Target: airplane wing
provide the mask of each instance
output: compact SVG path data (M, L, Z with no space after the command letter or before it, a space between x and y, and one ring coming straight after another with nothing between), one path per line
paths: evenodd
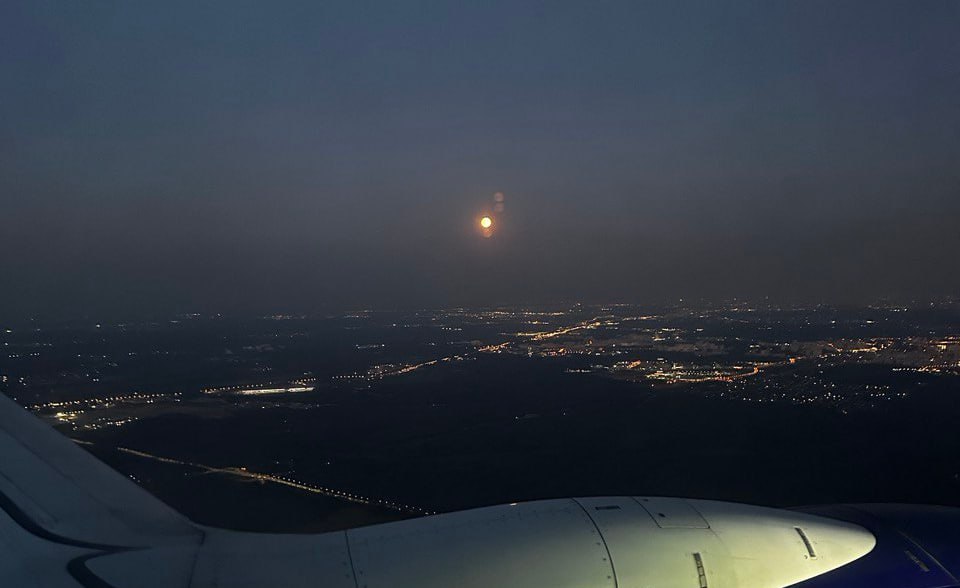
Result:
M179 542L191 537L199 540L201 534L187 519L38 419L0 393L0 504L7 516L46 538L77 546L90 545L107 545L117 547L133 547L164 541L167 537Z
M0 549L0 577L4 586L78 586L75 575L86 573L83 562L89 556L158 544L199 544L204 534L186 519L122 475L108 467L76 444L30 414L4 395L0 394Z
M192 523L0 394L0 586L59 588L309 588L776 588L799 585L821 588L957 586L949 571L916 543L903 550L903 538L871 522L848 522L832 516L711 501L650 497L605 497L547 500L490 507L316 535L258 534L208 528ZM898 578L897 583L876 582L886 576ZM875 529L883 530L880 547Z

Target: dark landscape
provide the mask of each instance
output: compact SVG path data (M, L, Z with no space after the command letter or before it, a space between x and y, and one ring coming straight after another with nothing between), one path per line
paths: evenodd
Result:
M196 522L239 529L315 532L493 504L553 497L601 495L660 495L710 498L780 506L851 502L960 503L960 402L960 311L953 301L899 306L778 308L740 303L652 308L630 305L476 309L400 312L365 311L320 317L276 316L245 319L194 315L133 323L23 323L4 330L0 373L4 391Z

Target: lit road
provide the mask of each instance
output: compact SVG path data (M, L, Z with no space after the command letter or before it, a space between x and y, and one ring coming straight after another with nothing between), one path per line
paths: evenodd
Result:
M519 336L527 337L533 341L539 341L557 337L571 333L580 330L595 328L602 325L601 317L596 317L574 325L562 327L552 331L537 332L531 333L518 333Z
M336 377L338 378L379 379L406 374L444 362L459 360L471 357L474 353L467 353L458 355L444 357L419 363L393 367L378 371L373 375L363 376L353 375ZM608 318L599 316L576 324L563 326L550 331L534 332L524 332L516 333L516 336L529 341L541 341L558 337L577 331L597 328L603 324L603 319ZM499 353L507 351L517 341L506 341L500 343L485 345L476 349L475 353Z
M211 473L225 474L253 480L263 483L273 483L304 491L359 504L379 506L407 514L426 515L435 514L434 512L418 507L404 504L391 500L371 498L339 490L328 488L281 476L250 471L242 467L230 467L222 468L160 456L124 447L116 448L124 453L169 464L196 468Z

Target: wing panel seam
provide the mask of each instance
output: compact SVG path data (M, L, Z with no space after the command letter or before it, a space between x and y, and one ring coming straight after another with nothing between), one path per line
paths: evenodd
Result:
M599 526L581 502L575 498L570 499L581 509L596 530L601 541L603 547L607 555L607 559L610 565L614 588L618 588L618 580L613 559L605 538Z
M359 588L359 579L357 575L355 565L353 559L350 545L349 534L347 531L343 531L346 550L347 555L350 563L350 566L354 581L355 588Z
M949 578L954 583L960 583L960 581L932 554L924 548L921 544L906 533L898 529L897 532L899 534L928 558L942 570Z

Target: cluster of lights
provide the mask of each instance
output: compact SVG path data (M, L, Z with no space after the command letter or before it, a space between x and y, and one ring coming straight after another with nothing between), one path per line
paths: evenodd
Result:
M66 401L51 402L31 405L27 407L29 410L36 411L82 406L93 407L119 402L143 402L150 403L157 400L168 398L178 399L183 394L178 392L170 394L166 393L146 394L138 393L100 398L95 398Z

